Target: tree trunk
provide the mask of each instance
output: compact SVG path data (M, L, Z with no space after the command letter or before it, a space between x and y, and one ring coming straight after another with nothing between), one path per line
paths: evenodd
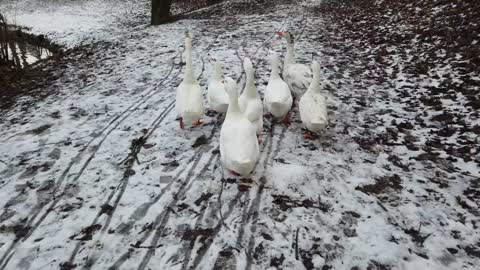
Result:
M172 2L172 0L152 0L151 19L151 24L154 25L158 25L163 23L167 21L170 17L170 10Z

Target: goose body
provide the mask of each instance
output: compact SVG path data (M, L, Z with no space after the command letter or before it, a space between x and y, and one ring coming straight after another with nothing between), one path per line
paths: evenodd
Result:
M305 91L309 86L312 79L312 73L309 67L303 64L296 63L294 53L294 39L293 35L289 32L279 32L278 34L286 39L287 43L287 53L285 58L283 72L282 71L283 78L289 87L296 97L300 97Z
M185 39L185 46L186 68L183 80L177 88L176 97L176 105L175 107L177 115L180 119L180 125L183 129L183 123L196 125L200 123L200 120L204 113L202 89L193 74L192 61L192 49L191 38L188 34Z
M263 129L263 105L254 82L254 71L252 63L249 58L245 58L244 63L244 67L246 74L246 83L245 88L241 95L239 99L239 105L240 109L249 121L255 126L257 130L257 134L261 133Z
M269 81L265 90L264 101L265 105L267 109L274 117L279 118L283 118L287 115L290 110L292 106L293 99L288 85L282 79L279 75L280 72L279 67L279 58L277 54L273 53L271 60L272 69Z
M235 81L227 77L226 80L226 88L229 98L229 106L220 133L220 148L221 160L226 169L233 171L243 176L247 176L250 175L254 168L259 156L259 147L256 135L256 128L246 117L240 110L238 102L238 91Z
M320 79L320 66L318 62L314 61L312 65L313 73L313 79L308 89L305 93L301 98L299 104L300 117L303 124L309 131L313 132L317 132L321 131L325 128L328 123L327 109L326 98L321 94Z
M214 60L213 67L213 74L211 80L209 81L208 88L207 99L211 110L213 110L219 113L223 114L227 112L229 102L227 93L226 92L225 87L222 76L222 67L220 62Z

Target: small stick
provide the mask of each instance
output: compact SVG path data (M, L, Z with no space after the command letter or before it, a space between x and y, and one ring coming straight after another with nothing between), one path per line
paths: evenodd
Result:
M224 188L225 181L224 180L224 175L223 168L221 164L219 164L219 168L221 169L222 173L221 184L221 188L218 199L219 207L219 211L220 219L224 226L228 229L230 228L225 224L224 219L222 212L222 201L221 199ZM220 161L218 158L217 163L220 163Z
M299 228L297 228L295 238L295 259L298 260L299 258L298 244L298 240Z

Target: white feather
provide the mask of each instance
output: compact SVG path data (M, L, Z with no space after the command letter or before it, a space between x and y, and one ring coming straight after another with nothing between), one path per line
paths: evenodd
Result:
M204 113L203 98L202 90L198 82L193 74L191 44L191 38L186 36L185 41L186 69L183 81L180 84L177 89L176 98L176 110L177 116L183 118L184 124L190 124L193 122L200 120Z
M282 79L279 75L279 59L277 54L273 53L271 60L272 70L269 81L265 90L264 98L264 102L267 109L274 117L281 118L287 114L291 108L293 100L291 93L288 86Z
M246 83L245 88L241 95L239 99L239 103L240 109L247 118L249 120L256 126L258 135L263 131L263 109L262 102L259 95L256 87L254 83L254 71L253 66L249 58L245 58L244 63L244 67L246 74Z
M314 72L313 80L308 89L305 93L301 98L299 104L300 117L304 126L309 130L313 132L317 132L321 131L326 127L328 123L327 106L325 97L324 97L321 92L319 75L320 77L320 66L318 62L314 61L312 65L312 68Z
M259 156L259 147L256 135L256 128L245 116L240 110L238 102L238 92L236 83L232 79L227 77L226 80L226 86L229 97L229 105L226 116L221 129L220 136L220 152L222 162L226 168L244 176L250 175L254 168Z
M213 65L213 73L208 85L208 89L207 98L210 108L210 109L222 114L227 112L229 102L228 100L228 96L226 92L224 83L222 81L222 69L220 61L216 61Z

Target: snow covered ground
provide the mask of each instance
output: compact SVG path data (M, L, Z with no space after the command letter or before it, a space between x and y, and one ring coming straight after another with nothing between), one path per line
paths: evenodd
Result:
M432 91L441 87L445 80L479 82L478 74L463 74L452 68L447 60L422 76L410 70L409 65L414 59L409 48L421 48L414 42L400 45L378 46L366 43L343 28L346 22L330 16L320 1L312 0L295 3L284 2L267 8L252 1L228 1L196 13L189 19L157 27L148 26L148 1L65 1L2 0L0 9L37 34L45 34L55 42L70 48L58 70L58 78L45 88L54 94L28 108L28 96L0 117L0 269L369 269L476 269L480 264L479 195L479 115L464 92ZM297 113L290 127L265 121L261 156L251 180L232 177L221 168L218 147L220 124L216 116L205 116L205 125L181 131L175 119L174 106L175 89L182 77L183 32L188 29L194 33L194 69L204 87L212 70L206 59L209 53L224 61L226 75L243 80L241 62L246 55L255 61L258 87L263 92L269 76L268 50L285 51L284 43L274 34L287 26L301 35L296 46L298 62L310 63L313 58L322 63L331 121L330 128L316 141L304 141ZM407 31L411 25L401 23L394 25L377 25L388 33Z

